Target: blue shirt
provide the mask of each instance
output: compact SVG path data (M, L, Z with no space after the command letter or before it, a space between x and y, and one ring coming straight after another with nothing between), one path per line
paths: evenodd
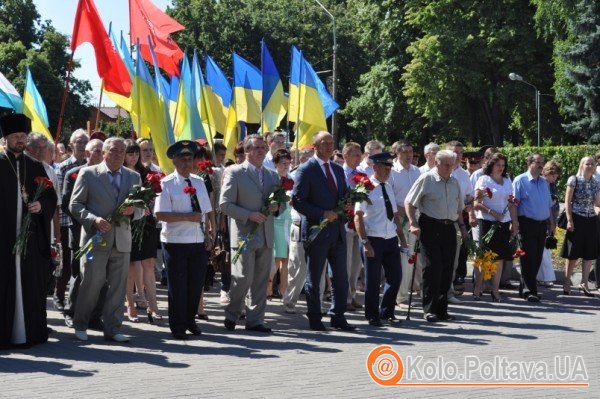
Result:
M519 202L518 209L518 216L522 216L539 221L543 221L550 217L550 209L552 206L552 201L550 192L547 181L541 175L535 180L529 171L516 177L513 183L514 195Z
M357 185L351 181L352 177L358 173L359 173L359 171L355 169L350 168L346 163L344 163L343 168L346 180L348 187L353 188Z

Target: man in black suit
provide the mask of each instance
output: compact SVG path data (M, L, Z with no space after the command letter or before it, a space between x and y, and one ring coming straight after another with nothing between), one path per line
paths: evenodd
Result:
M344 315L348 292L348 281L346 265L346 234L343 220L339 220L337 213L333 210L348 191L342 167L330 161L334 149L333 138L330 133L322 131L314 134L313 141L315 156L299 167L296 173L296 182L292 196L292 205L301 215L301 227L303 239L306 240L311 226L319 225L326 218L329 222L326 226L306 248L308 274L305 288L310 328L319 331L326 331L325 327L321 321L321 307L319 291L319 285L325 264L325 260L329 262L332 274L332 305L328 313L331 317L331 327L351 332L356 328L348 324Z

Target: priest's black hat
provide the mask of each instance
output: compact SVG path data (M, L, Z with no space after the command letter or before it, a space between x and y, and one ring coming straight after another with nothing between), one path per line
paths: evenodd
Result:
M187 140L182 140L173 144L168 148L167 153L168 158L172 159L179 156L188 155L194 156L197 151L199 150L200 146L195 141Z
M22 132L28 134L31 130L31 123L30 119L26 116L22 114L12 113L0 117L0 133L2 137L6 137L11 134L16 133Z

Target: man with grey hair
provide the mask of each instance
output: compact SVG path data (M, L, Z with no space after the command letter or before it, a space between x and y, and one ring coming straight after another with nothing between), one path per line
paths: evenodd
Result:
M431 142L424 147L424 155L426 159L426 163L419 168L420 172L424 173L428 172L435 167L435 157L437 153L440 149L439 145L433 142Z
M69 228L69 247L71 251L71 277L69 283L69 294L66 300L64 309L65 323L68 327L73 327L73 319L75 312L75 305L81 280L80 263L79 259L75 259L74 255L80 248L79 244L81 232L81 225L77 220L73 218L69 210L69 204L72 196L75 183L79 173L84 167L93 166L101 163L103 159L102 154L103 142L99 139L91 139L85 147L85 154L87 163L69 170L66 174L62 189L62 204L61 209L71 218L72 224ZM106 284L102 290L95 309L88 325L90 329L102 331L103 327L101 320L101 316L106 290Z
M277 173L264 167L263 162L268 149L263 137L255 134L246 137L244 141L245 162L225 169L219 203L222 213L230 217L230 239L232 250L237 251L241 240L248 240L245 250L241 252L237 261L231 265L231 273L230 302L225 309L224 327L229 331L233 331L242 313L248 292L251 292L247 303L246 330L264 333L271 333L271 328L264 326L264 317L267 297L266 292L273 257L274 227L272 214L278 209L271 209L268 215L263 214L261 210L265 201L280 183Z
M123 166L127 146L123 138L111 137L104 142L102 152L104 162L81 169L76 180L71 199L69 209L74 218L82 224L81 246L99 233L104 243L95 247L81 259L81 283L77 300L74 319L75 335L78 340L87 341L88 337L86 331L103 286L106 282L108 286L103 312L104 332L105 339L120 342L128 342L130 338L120 333L123 313L123 300L125 296L132 240L129 223L114 224L107 219L115 212L134 186L142 184L139 174ZM123 216L133 216L139 219L142 215L141 211L130 206L119 210Z
M57 195L57 207L54 213L53 220L51 227L51 241L52 243L61 241L61 235L58 210L61 204L60 188L55 170L49 163L48 165L50 148L54 148L54 145L44 134L33 132L28 135L28 140L26 148L26 154L41 162L49 179L53 182L53 187Z
M459 224L462 236L466 237L466 227L462 221L461 214L464 207L463 197L459 183L451 174L455 164L456 156L452 151L443 150L436 153L436 167L429 172L421 175L412 187L405 200L405 205L410 224L410 232L420 240L423 266L423 279L422 284L424 317L428 322L447 321L455 320L455 317L448 314L447 293L452 282L453 268L457 242L455 223ZM421 213L417 220L417 210Z
M377 140L371 140L366 143L364 149L363 159L359 165L357 169L361 172L366 174L370 177L373 175L374 171L372 167L372 162L369 158L370 156L380 154L385 147L383 143Z
M57 279L53 302L55 309L60 312L64 311L64 304L66 287L71 275L70 265L71 263L71 256L68 243L69 232L69 228L72 224L71 218L59 208L61 245L62 247L62 274ZM56 171L59 191L61 193L66 174L69 170L85 164L85 147L89 141L89 137L84 129L77 129L72 134L69 141L69 146L74 154L66 160L60 163Z

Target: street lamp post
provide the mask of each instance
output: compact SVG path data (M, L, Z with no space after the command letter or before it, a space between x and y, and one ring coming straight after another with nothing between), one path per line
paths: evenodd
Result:
M335 18L329 10L318 0L314 0L324 11L329 17L332 21L333 29L333 45L332 86L332 96L335 101L336 99L337 75L337 46L336 27ZM336 111L334 111L331 117L331 131L333 138L335 147L337 146L338 140L337 134Z
M540 147L541 143L540 144L541 136L540 130L541 120L541 110L540 97L540 93L537 87L531 83L523 79L521 75L514 73L510 73L509 78L514 81L519 81L528 85L534 88L535 92L535 99L537 118L537 146Z

